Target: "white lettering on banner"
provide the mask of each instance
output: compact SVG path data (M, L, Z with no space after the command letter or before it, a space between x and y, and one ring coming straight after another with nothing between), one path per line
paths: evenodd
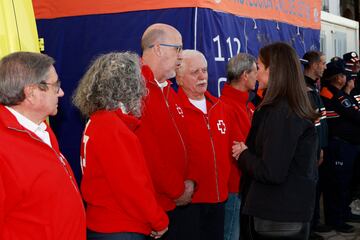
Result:
M222 133L220 134L225 134L226 132L226 126L223 120L218 120L217 124L218 130Z
M241 49L241 44L240 40L236 37L233 38L231 42L231 37L228 37L226 40L227 46L229 50L229 54L230 56L226 59L229 60L234 56L232 42L236 44L236 53L235 55L239 54ZM222 54L222 49L221 40L219 35L217 35L217 36L213 38L213 42L216 43L217 51L217 56L215 57L215 61L219 61L221 62L225 61L225 59Z

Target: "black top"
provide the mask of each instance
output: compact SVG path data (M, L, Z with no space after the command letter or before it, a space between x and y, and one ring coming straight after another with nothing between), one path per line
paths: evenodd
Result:
M310 100L311 103L315 111L321 114L321 116L315 122L316 132L317 130L319 141L319 150L324 149L327 145L328 141L328 128L326 120L326 110L322 100L320 96L320 93L316 85L316 81L311 78L307 76L304 76L306 84L308 89L308 93Z
M307 222L311 220L314 206L316 181L317 175L317 145L318 141L316 131L314 125L311 121L301 118L292 112L287 102L282 100L272 105L263 107L255 112L251 128L247 140L248 149L241 154L238 161L240 167L245 174L250 177L250 183L249 188L242 189L246 191L244 200L243 213L249 215L277 221L296 221Z
M358 104L356 100L351 96L331 85L327 85L329 86L322 88L321 95L322 98L327 111L327 121L329 129L329 136L339 138L353 144L360 144L360 109Z

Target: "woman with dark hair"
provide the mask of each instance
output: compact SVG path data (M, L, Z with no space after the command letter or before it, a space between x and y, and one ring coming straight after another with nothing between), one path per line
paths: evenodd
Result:
M315 197L315 191L317 175L317 137L313 121L318 118L318 114L313 110L308 97L306 87L297 54L293 48L286 44L279 42L263 47L260 51L258 61L258 80L267 84L267 91L262 102L255 111L251 128L246 142L235 146L239 147L241 152L238 161L240 167L249 177L244 199L243 214L249 216L249 221L245 221L248 226L242 226L242 232L245 228L244 239L308 239L310 227L309 223L312 216Z
M139 121L136 117L141 116L142 100L147 92L140 68L139 57L135 54L127 52L123 53L111 53L101 56L95 60L81 80L73 98L74 104L85 117L89 117L84 133L81 150L81 162L83 170L83 178L81 184L82 195L87 205L86 211L87 217L88 239L105 240L139 240L146 239L146 234L158 239L166 232L168 224L167 216L155 199L155 195L140 143L137 137L133 132L139 125Z

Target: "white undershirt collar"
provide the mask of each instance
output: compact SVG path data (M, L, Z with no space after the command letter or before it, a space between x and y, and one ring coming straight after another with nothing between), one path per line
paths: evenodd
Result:
M207 111L206 98L204 98L200 100L194 100L189 98L189 100L191 103L205 114L207 114Z
M46 130L47 126L44 122L40 123L39 125L35 123L23 115L18 112L14 109L10 107L6 106L5 106L15 117L19 123L21 125L25 128L29 130L39 137L40 139L50 146L52 146L51 143L49 134Z
M157 81L158 80L154 78L155 81L159 87L163 90L163 88L164 88L169 84L167 83L169 82L165 81L161 83Z

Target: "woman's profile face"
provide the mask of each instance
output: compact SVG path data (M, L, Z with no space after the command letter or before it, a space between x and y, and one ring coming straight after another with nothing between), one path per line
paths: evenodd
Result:
M266 89L268 84L269 74L269 68L266 68L264 64L261 60L262 59L258 58L258 68L257 79L259 83L259 88L262 89Z

